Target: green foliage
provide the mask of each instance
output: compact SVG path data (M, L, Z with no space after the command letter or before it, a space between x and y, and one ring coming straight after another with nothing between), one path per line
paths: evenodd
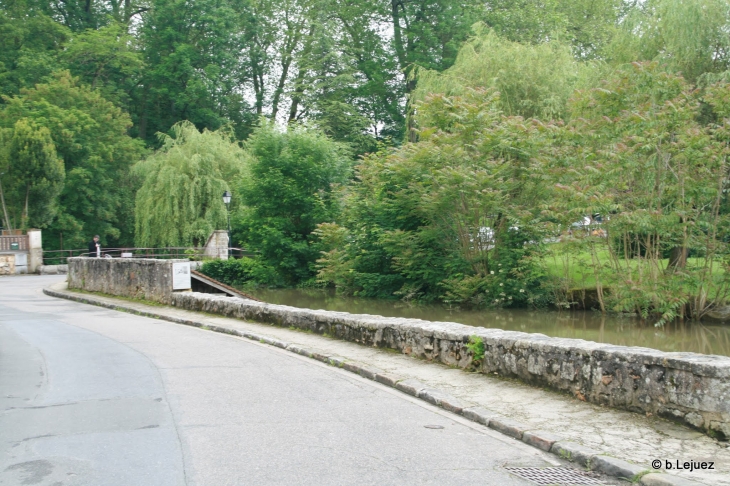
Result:
M730 5L724 0L651 0L640 4L628 11L617 33L605 53L607 59L614 63L654 60L660 62L663 67L676 73L680 73L688 80L695 81L705 73L716 73L726 71L730 66L730 35L727 28L730 21Z
M10 96L19 94L22 88L28 88L42 81L54 71L62 67L57 58L57 53L70 34L68 30L48 16L28 8L21 2L13 2L11 6L0 9L0 45L4 46L0 52L0 95Z
M477 27L475 36L463 45L453 66L443 72L422 69L417 72L418 85L412 97L416 100L423 100L431 94L440 93L459 96L471 89L484 88L493 88L499 92L499 107L505 114L546 119L556 119L564 116L568 99L581 80L587 77L593 66L576 61L568 44L555 41L535 45L523 44L506 40L484 27Z
M6 166L3 186L8 207L10 227L26 229L30 227L45 228L53 221L56 213L57 198L62 189L65 176L63 161L58 158L49 130L44 127L36 127L27 119L21 119L16 122L8 141L6 155Z
M139 52L136 48L136 39L131 35L127 33L126 26L121 24L112 24L97 30L87 30L74 35L67 43L60 56L61 60L66 62L72 74L80 77L81 81L89 85L94 89L99 89L105 98L129 109L131 102L130 95L141 81L144 65Z
M472 362L476 365L482 362L485 356L485 346L484 342L482 338L478 336L471 336L466 346L472 355Z
M549 40L561 40L571 46L577 58L584 59L599 58L606 44L612 40L616 26L625 13L629 3L619 0L493 0L489 2L485 21L499 34L510 40L527 44L539 44Z
M81 84L67 72L59 72L47 83L37 85L31 89L23 89L19 96L4 98L6 104L0 112L0 128L14 127L18 120L27 119L34 127L44 127L49 131L58 156L63 160L66 177L58 202L58 214L44 238L45 248L55 248L62 232L66 247L78 248L84 246L90 235L101 234L108 246L130 241L133 228L120 225L125 210L132 211L122 205L132 187L128 182L129 167L143 154L143 145L126 134L132 122L123 111L102 97L99 92Z
M205 262L200 270L204 274L228 285L239 287L248 287L262 285L273 287L282 286L283 282L275 269L263 263L258 259L254 258L241 258L243 259L214 260Z
M154 0L152 9L144 16L138 31L138 37L143 49L144 71L140 86L135 90L132 113L136 121L135 134L154 145L157 132L167 133L173 125L184 120L192 122L196 127L214 130L230 123L240 137L247 132L247 127L255 122L255 117L242 94L241 79L250 79L251 73L241 61L248 46L241 43L250 39L249 24L255 22L249 11L249 3L241 0L199 0L192 2L181 0Z
M362 295L366 290L358 280L359 276L372 273L389 275L390 284L404 283L395 293L406 299L433 300L443 298L455 304L478 305L524 305L539 288L542 230L534 203L545 192L540 183L543 161L540 157L541 147L550 141L554 127L502 115L497 108L498 96L492 91L468 90L464 96L433 95L417 107L421 139L396 151L375 154L365 158L358 168L358 183L350 188L344 204L348 210L346 229L320 226L319 233L324 245L319 271L319 281L333 284L342 291Z
M313 277L313 266L318 254L311 244L311 235L317 224L335 219L337 207L335 192L336 185L346 182L350 169L351 161L345 146L332 141L318 131L301 127L292 127L287 131L280 131L273 124L263 121L245 144L252 157L249 174L242 179L236 192L241 195L242 207L234 220L235 232L234 238L248 249L260 252L262 260L279 271L282 277L290 284L297 284Z
M637 312L643 316L658 315L661 323L689 313L696 319L725 299L728 291L727 279L716 271L725 262L728 221L720 209L726 192L727 148L722 138L725 129L710 130L698 124L700 105L697 94L681 77L663 72L656 63L630 65L618 71L599 88L577 93L573 102L574 119L567 127L566 145L561 153L562 177L567 183L559 183L560 193L553 206L564 218L565 223L581 219L584 215L600 213L606 217L603 226L607 238L588 236L582 239L583 246L591 255L600 304L618 311ZM710 88L707 101L722 114L727 87ZM689 265L686 258L691 250L704 257L699 265ZM611 288L604 300L602 287ZM674 255L666 264L664 258L668 253Z
M422 0L363 3L326 0L110 0L105 2L8 0L0 13L0 162L8 226L43 226L45 248L84 246L90 234L101 233L105 246L201 245L210 232L227 224L221 192L233 191L234 242L260 252L260 257L238 264L240 282L291 285L323 285L360 296L444 301L452 305L505 306L569 305L571 290L593 285L604 310L632 311L664 322L676 316L698 317L728 300L729 213L726 158L730 139L730 6L726 0L545 0L489 1ZM598 212L605 217L601 231L568 230L573 223ZM562 233L560 248L546 264L546 241ZM145 155L144 144L161 149L129 171ZM352 179L352 155L363 157ZM558 278L553 271L559 258L565 271Z
M249 160L246 154L225 130L214 132L204 130L201 134L189 121L173 126L173 136L161 135L162 148L134 166L134 174L141 179L141 186L136 195L135 212L135 240L138 247L203 246L213 230L227 227L226 208L222 200L222 193L231 189L229 183L242 175L246 171Z

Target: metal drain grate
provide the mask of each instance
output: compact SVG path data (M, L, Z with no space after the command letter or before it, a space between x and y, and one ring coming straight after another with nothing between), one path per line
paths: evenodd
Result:
M505 467L505 469L516 475L541 485L604 485L604 483L595 478L572 469L561 467L548 467L544 468L532 467Z

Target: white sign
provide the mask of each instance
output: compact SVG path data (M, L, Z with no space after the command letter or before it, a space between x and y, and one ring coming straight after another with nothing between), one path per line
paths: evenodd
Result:
M181 262L179 263L173 263L173 267L172 271L173 275L173 290L184 290L191 289L191 279L190 262Z

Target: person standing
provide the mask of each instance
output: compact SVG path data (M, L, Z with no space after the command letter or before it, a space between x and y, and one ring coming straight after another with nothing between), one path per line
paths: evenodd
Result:
M99 235L95 235L92 240L89 244L89 250L88 257L94 257L101 258L101 245L99 239Z

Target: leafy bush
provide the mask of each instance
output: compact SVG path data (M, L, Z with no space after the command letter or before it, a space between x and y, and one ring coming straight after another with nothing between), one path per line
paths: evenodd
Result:
M524 305L545 301L540 281L544 272L539 262L545 230L536 203L550 192L540 179L544 162L542 155L557 127L503 115L498 108L498 93L491 91L466 89L463 96L432 95L418 105L417 118L420 128L420 142L365 157L358 167L357 182L349 187L344 199L343 225L320 226L316 232L322 243L318 279L348 293L371 296L388 294L423 301L443 300L460 305Z
M236 287L247 287L261 285L275 287L282 286L283 282L279 276L275 269L254 258L240 258L242 259L214 260L204 263L200 270L204 274L223 283Z

